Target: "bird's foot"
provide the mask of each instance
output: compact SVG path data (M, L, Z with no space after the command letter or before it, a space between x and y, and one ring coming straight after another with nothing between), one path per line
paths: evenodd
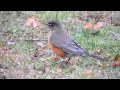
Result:
M65 61L62 57L60 60L60 62L64 62Z
M61 58L60 61L62 63L66 64L70 64L69 60L71 59L65 59Z

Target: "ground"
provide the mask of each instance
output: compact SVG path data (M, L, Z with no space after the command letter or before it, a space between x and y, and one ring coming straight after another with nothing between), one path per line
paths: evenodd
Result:
M113 67L112 63L114 63L114 58L119 52L120 54L120 40L119 36L120 32L120 22L119 24L120 18L120 14L119 12L115 12L109 11L110 12L101 11L103 12L97 11L96 12L84 11L85 12L80 11L74 12L76 11L63 11L59 12L59 11L54 12L50 11L1 11L0 14L0 31L1 29L0 36L0 78L3 79L29 79L27 78L36 79L120 79L120 67ZM73 57L69 63L67 64L55 61L55 57L56 55L49 49L47 41L47 37L49 33L49 32L48 28L42 23L47 21L54 20L52 19L56 20L56 19L60 20L67 32L74 38L77 43L81 45L85 48L91 53L92 53L96 54L106 59L103 61L99 61L95 59L89 57L85 58L77 57ZM87 22L89 21L94 25L98 22L104 22L102 26L98 28L100 29L95 30L92 28L86 29L85 27L85 23Z

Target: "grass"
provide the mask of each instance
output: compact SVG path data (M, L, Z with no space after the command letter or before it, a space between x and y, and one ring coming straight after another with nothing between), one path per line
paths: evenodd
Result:
M28 41L37 38L41 41L41 40L46 39L49 32L47 28L47 27L42 24L40 28L34 28L31 26L26 26L25 22L30 16L34 16L39 18L42 21L50 20L54 19L58 19L63 23L65 28L70 35L82 46L88 50L89 52L94 53L96 49L97 50L102 50L101 56L106 56L104 57L109 58L105 61L100 63L102 63L109 64L113 62L113 59L115 55L119 52L120 52L120 41L115 39L114 38L110 36L109 32L112 31L116 33L120 33L119 28L116 27L111 25L105 25L101 28L98 30L101 32L96 35L93 35L88 32L84 30L83 26L85 21L82 23L77 22L76 19L79 15L81 17L83 16L82 12L65 11L59 12L58 11L54 12L41 11L35 12L37 11L32 11L27 12L23 11L18 16L18 12L12 12L14 11L10 12L7 12L7 14L3 13L5 12L0 12L1 13L1 17L3 17L2 23L0 25L2 28L2 32L0 32L0 47L1 51L0 56L0 72L5 73L2 75L6 78L37 78L39 79L44 78L50 78L48 79L55 78L62 78L71 79L69 78L78 79L106 79L104 78L111 79L120 79L120 67L116 68L114 68L111 66L101 66L97 64L95 64L99 62L97 60L89 57L85 58L73 57L71 61L70 60L71 64L67 65L63 65L60 63L55 62L53 59L55 55L49 48L41 49L42 48L35 43L38 41ZM15 41L15 44L10 45L6 43L9 39ZM46 41L44 45L48 46L47 42ZM89 70L93 70L90 73ZM105 12L108 13L110 12ZM58 14L57 16L55 15Z

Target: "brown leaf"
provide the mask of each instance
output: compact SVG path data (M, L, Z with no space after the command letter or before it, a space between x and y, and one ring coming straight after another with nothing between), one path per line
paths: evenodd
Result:
M102 67L109 67L111 65L108 63L104 63L103 62Z
M101 19L105 19L106 18L106 14L104 14L106 13L102 14L98 17Z
M83 73L87 75L91 74L92 72L91 68L90 70L85 69L84 71L83 69Z
M4 47L0 47L0 55L4 57L8 57L10 52L10 50L9 49Z
M41 44L41 49L44 50L42 49L47 49L48 47L47 46L43 44L42 46Z
M120 61L120 53L119 53L115 56L114 61L120 62L119 59Z
M92 25L90 22L86 22L88 23L85 23L84 28L86 29L90 29Z
M101 67L107 67L111 65L108 63L101 63L100 61L96 61L95 64Z
M93 26L94 31L95 30L103 26L103 22L99 22Z
M28 26L31 26L35 27L39 26L40 23L38 18L36 18L33 16L29 18L28 18L26 22L27 27Z
M57 61L61 58L58 56L57 56L53 58L55 59L53 60Z
M111 65L115 67L120 66L120 53L119 53L115 56L114 60L115 62Z
M52 70L52 73L60 73L62 70L59 68L54 68L56 69Z
M96 54L100 55L103 51L99 49L96 49L94 52L94 54Z
M56 71L54 72L60 73L62 70L60 68L58 68L54 70Z

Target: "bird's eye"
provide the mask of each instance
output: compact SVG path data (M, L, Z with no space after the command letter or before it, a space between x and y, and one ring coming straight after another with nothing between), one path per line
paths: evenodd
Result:
M51 27L55 26L53 24L49 24L50 28Z
M51 24L48 24L48 26L51 26Z
M49 26L52 26L52 24L49 24Z

